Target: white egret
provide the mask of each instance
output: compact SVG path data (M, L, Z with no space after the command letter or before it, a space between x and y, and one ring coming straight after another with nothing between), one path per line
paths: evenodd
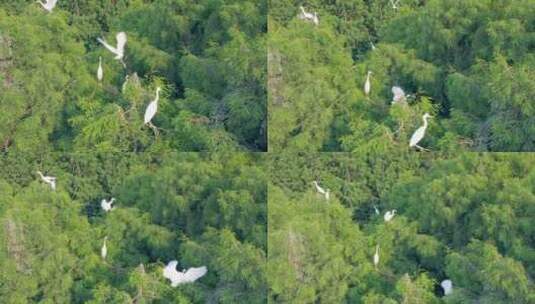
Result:
M373 207L376 215L380 215L380 212L378 208L376 208L378 207L374 205Z
M376 49L376 48L373 42L370 41L371 48L374 52Z
M395 215L396 211L396 209L391 210L393 211L387 211L384 215L384 221L387 222L391 221Z
M441 281L441 284L440 284L444 291L444 295L448 295L452 293L452 287L453 289L452 282L452 281L448 279Z
M177 271L176 268L178 261L174 260L167 264L167 265L163 270L163 276L171 281L171 286L175 287L181 284L193 282L205 275L207 272L206 266L195 268L189 268L186 272L185 268L182 272Z
M404 91L401 87L395 86L393 86L392 89L393 97L392 104L397 103L405 103L406 101L406 96Z
M50 13L54 8L56 5L58 0L46 0L46 3L45 3L41 1L37 1L42 7Z
M431 114L425 113L422 117L424 124L414 132L410 139L409 147L415 147L421 150L427 150L418 145L418 144L423 138L425 134L428 124L427 118L432 118Z
M112 207L112 205L115 200L115 198L111 198L110 202L105 199L102 199L101 204L101 208L106 212L108 212L114 209L114 207Z
M41 171L37 171L41 178L45 183L49 184L53 191L54 190L56 189L56 177L50 176L44 176Z
M101 56L99 56L99 65L97 71L97 78L99 82L102 81L103 77L103 72Z
M376 269L377 269L377 268L379 261L379 245L376 245L376 248L375 253L373 258L373 262Z
M368 96L371 90L371 86L370 77L372 73L371 71L368 71L364 87L364 92L366 96Z
M319 19L316 11L314 14L306 12L303 6L300 6L300 11L301 10L300 15L299 13L298 18L304 20L308 21L312 21L315 25L319 25Z
M324 188L320 187L317 181L313 181L314 186L315 185L317 192L325 196L326 200L329 200L330 196L330 190L328 189L325 190Z
M105 236L102 248L101 249L101 255L102 259L106 259L107 253L107 247L106 242L108 238L109 237Z
M314 15L312 20L315 25L318 26L319 24L319 18L317 12L314 12Z
M399 7L399 1L401 0L390 0L390 4L391 3L393 9L397 10Z
M157 106L159 98L159 93L161 89L160 87L157 87L156 92L156 96L154 100L150 102L146 109L144 116L144 123L149 125L152 119L155 115L157 111Z
M125 32L119 32L116 36L117 44L118 45L114 47L109 44L104 40L101 38L97 38L98 41L105 47L110 51L116 55L115 59L120 60L122 60L124 56L124 51L125 45L127 41L127 36Z

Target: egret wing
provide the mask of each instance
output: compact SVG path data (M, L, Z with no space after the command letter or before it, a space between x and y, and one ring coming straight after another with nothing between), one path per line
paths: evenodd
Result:
M122 53L124 49L125 45L127 41L127 36L125 32L120 32L116 35L117 45L117 50Z
M205 275L207 272L207 268L204 266L196 268L189 268L184 275L183 281L186 282L193 282Z
M409 146L411 146L411 147L417 144L422 139L424 135L425 129L424 127L420 127L414 132L410 139L410 143Z
M117 54L117 49L112 46L109 44L104 40L100 38L97 38L97 42L98 41L106 48L113 53Z
M156 114L157 108L157 103L153 101L148 105L144 115L144 123L146 124L151 121L155 114Z

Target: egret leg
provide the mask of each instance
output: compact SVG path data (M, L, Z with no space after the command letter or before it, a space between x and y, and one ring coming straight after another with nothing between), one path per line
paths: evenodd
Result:
M158 137L159 133L158 128L152 124L153 123L149 121L148 124L149 127L153 130L155 137Z

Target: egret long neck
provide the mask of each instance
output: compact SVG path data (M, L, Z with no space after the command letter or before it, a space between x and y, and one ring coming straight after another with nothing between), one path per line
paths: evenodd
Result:
M423 123L423 127L426 128L427 128L428 124L427 118L428 119L425 115L423 118L424 125Z

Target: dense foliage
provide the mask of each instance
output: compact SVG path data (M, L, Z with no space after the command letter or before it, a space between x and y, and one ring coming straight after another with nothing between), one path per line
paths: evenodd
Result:
M468 153L455 157L431 156L414 153L391 155L377 153L357 155L343 153L305 154L299 157L290 153L271 157L271 173L268 200L268 276L271 292L269 297L272 303L493 303L533 303L535 299L535 286L532 280L535 275L535 248L533 219L535 215L535 156L528 154L482 154ZM445 297L438 283L447 278L453 281L453 293ZM316 191L312 183L315 179L332 194L328 201ZM383 216L386 211L396 209L397 213L390 222L384 221ZM379 245L379 263L376 270L372 261L376 245ZM381 214L375 214L374 205Z
M535 7L532 0L343 0L337 1L315 0L271 0L269 15L269 136L269 150L350 151L372 140L383 137L393 138L399 146L406 148L411 134L421 123L422 113L435 114L422 145L435 151L457 149L477 151L535 151L535 110L533 103L535 96ZM392 105L392 86L400 86L409 94L408 105ZM297 18L301 4L310 12L318 12L320 21L318 26ZM365 96L363 88L368 70L373 72L371 79L371 95ZM399 1L397 10L391 5Z
M0 157L0 269L0 298L3 303L265 303L267 294L265 268L267 240L266 219L267 184L263 158L259 155L211 155L182 153L165 155L107 154L103 155L66 154L38 157L8 154ZM174 259L179 261L179 269L207 265L208 274L195 283L172 288L162 274L163 265ZM57 190L53 191L41 181L36 173L40 168L45 174L57 176ZM100 207L100 199L116 197L115 209L105 214ZM99 252L107 235L108 257L103 261Z
M6 0L0 5L0 148L13 150L44 149L51 151L74 151L95 150L103 152L161 150L184 151L211 151L225 149L261 151L266 150L266 60L267 2L251 0L156 0L152 1L130 0L107 1L91 0L59 1L53 12L48 13L35 1ZM102 37L115 46L115 34L120 31L126 32L128 39L124 61L125 67L95 39ZM163 88L158 111L153 122L160 130L158 138L143 122L143 114L147 105L154 98L157 85ZM103 60L104 78L101 84L95 78L100 56ZM123 86L128 75L129 81Z

